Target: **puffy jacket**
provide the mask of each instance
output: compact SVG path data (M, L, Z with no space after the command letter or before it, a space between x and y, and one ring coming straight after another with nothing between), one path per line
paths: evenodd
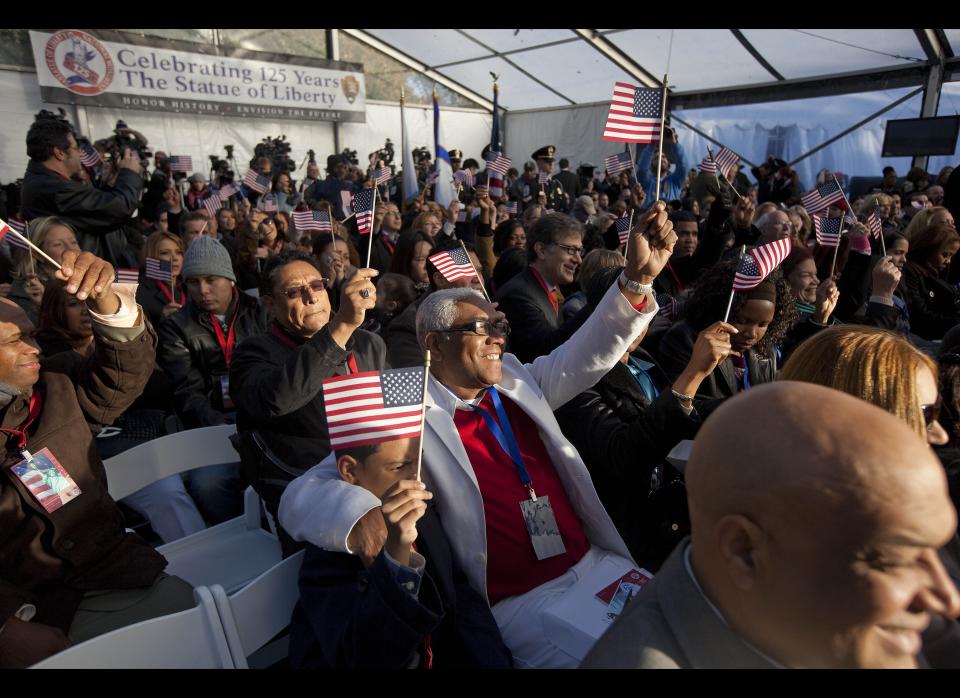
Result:
M172 384L177 412L187 429L229 423L222 400L221 377L228 374L228 367L213 327L210 313L199 311L189 300L186 306L163 321L159 326L160 344L158 361ZM262 333L267 329L267 316L256 299L235 291L234 299L226 313L228 326L236 313L234 352L244 340Z

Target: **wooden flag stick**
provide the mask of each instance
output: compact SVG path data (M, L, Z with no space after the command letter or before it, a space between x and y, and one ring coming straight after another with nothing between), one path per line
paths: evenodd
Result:
M26 237L10 226L4 220L0 219L0 230L6 229L6 234L12 234L28 245L31 249L35 251L58 270L61 270L61 265L54 260Z
M724 323L727 323L729 321L729 317L731 310L735 292L735 288L732 288L727 308L725 314L724 319ZM737 269L739 269L739 265L745 250L746 244L742 245L740 253L738 257Z
M36 273L33 257L32 248L27 248L30 271L30 274L35 277Z
M667 76L665 73L663 81L662 104L660 126L660 133L658 143L657 177L656 184L654 203L659 200L661 191L661 175L663 148L665 118L667 89Z
M624 245L624 254L625 264L628 260L629 250L629 232L628 234L628 238ZM631 208L630 216L630 220L628 226L628 230L632 232L633 227L632 222L633 222L634 212L633 208Z
M417 475L417 480L422 481L421 473L425 424L427 388L431 362L430 350L425 350L424 380L423 385L422 410L420 430L420 444L418 450Z
M376 193L372 199L371 216L370 222L371 228L369 234L368 232L369 237L367 257L366 264L366 268L370 268L370 264L373 244L374 243L373 234L373 226L375 221Z
M882 221L880 221L881 227L879 237L881 242L882 252L883 256L887 256L887 251L886 251L882 225ZM873 214L879 222L879 217L877 216L877 212L879 208L879 202L878 200L874 207Z
M492 302L486 290L483 282L483 278L480 271L473 262L472 258L471 258L463 240L461 240L461 247L467 258L471 261L471 265L473 266L481 287L482 292L485 298L488 303Z
M845 221L845 216L841 216L841 222L839 227L837 244L834 249L835 249L832 262L831 267L829 278L832 279L834 275L835 267L838 255L839 245L843 232L843 225Z

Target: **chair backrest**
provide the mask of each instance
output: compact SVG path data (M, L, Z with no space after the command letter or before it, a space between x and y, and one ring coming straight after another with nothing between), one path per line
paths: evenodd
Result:
M189 610L148 620L115 630L69 648L38 663L30 668L43 669L146 669L179 668L186 669L215 668L235 668L229 648L211 591L204 586L193 589L198 605Z
M299 598L298 577L305 551L301 551L277 564L228 598L221 585L212 585L211 590L236 668L246 668L247 658L267 643L290 623L293 610Z
M239 455L228 438L236 432L235 425L221 425L183 431L157 438L132 448L104 461L111 497L115 500L121 499L164 477L204 466L234 463L239 462Z

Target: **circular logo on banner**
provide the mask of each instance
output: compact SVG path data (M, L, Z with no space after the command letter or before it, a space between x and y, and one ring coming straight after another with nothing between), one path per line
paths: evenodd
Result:
M349 103L353 104L360 91L360 85L358 80L352 75L347 75L341 82L341 87L344 94Z
M96 95L104 92L111 83L114 76L114 63L108 52L96 38L80 30L63 30L50 37L45 48L45 63L52 74L67 90L82 95Z

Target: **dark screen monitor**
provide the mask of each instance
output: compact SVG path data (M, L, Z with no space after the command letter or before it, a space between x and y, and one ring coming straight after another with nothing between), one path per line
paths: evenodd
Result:
M887 122L882 151L882 157L943 155L952 155L955 151L958 134L960 130L960 116L890 120Z

